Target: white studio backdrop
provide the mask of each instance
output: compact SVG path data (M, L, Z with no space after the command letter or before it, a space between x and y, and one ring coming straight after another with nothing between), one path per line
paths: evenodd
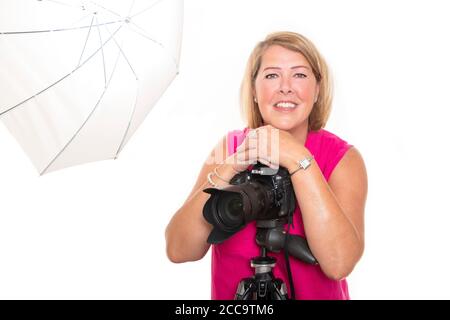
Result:
M353 144L360 150L366 162L369 176L369 194L366 209L366 250L362 260L348 279L351 297L355 299L448 299L450 259L448 253L450 214L446 184L450 177L447 167L449 159L447 126L450 104L447 97L450 69L448 1L379 1L322 1L266 0L226 1L186 0L185 5L183 39L179 74L116 161L103 161L62 170L39 177L31 163L4 127L0 125L0 299L43 299L208 299L210 295L210 254L201 261L177 265L169 262L165 255L164 230L170 218L185 200L210 149L229 130L243 128L238 109L238 91L246 59L256 42L272 31L289 30L303 33L316 44L329 63L335 78L335 96L333 113L326 128Z

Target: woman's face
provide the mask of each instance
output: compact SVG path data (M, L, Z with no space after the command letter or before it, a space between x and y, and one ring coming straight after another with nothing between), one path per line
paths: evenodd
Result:
M289 50L277 45L273 45L268 48L262 57L261 66L255 80L255 90L254 95L257 100L258 106L265 124L269 124L279 129L288 131L292 131L297 128L307 126L308 122L308 118L319 91L319 86L312 71L312 68L304 56L300 53Z

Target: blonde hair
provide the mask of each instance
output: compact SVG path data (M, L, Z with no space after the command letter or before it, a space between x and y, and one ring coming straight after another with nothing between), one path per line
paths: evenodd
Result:
M292 32L276 32L268 35L265 40L258 43L253 50L248 60L242 83L240 92L241 108L242 115L250 128L256 128L263 125L263 120L257 104L254 100L253 92L255 88L254 84L261 65L262 57L267 49L273 45L278 45L290 50L301 53L305 57L312 68L313 73L319 85L319 94L317 100L309 116L308 125L308 131L315 131L324 127L329 117L331 107L333 92L331 77L326 63L322 56L311 41L302 35Z

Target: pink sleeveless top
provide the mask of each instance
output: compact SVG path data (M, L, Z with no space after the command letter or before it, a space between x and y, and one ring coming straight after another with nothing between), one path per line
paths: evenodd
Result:
M256 223L253 221L230 238L220 244L212 245L212 299L222 300L233 299L240 280L254 275L254 270L250 265L250 259L259 255L259 248L255 241L256 229ZM319 267L307 264L290 256L290 263L294 283L296 299L307 299L322 300L326 299L341 300L350 299L346 280L335 281L328 278ZM312 154L327 181L336 165L351 146L334 134L322 129L318 131L312 131L308 133L305 146ZM283 280L290 291L283 250L279 253L268 253L278 260L273 270L274 276ZM236 130L228 133L228 154L233 154L245 137L249 129L245 128L244 130ZM297 203L294 215L293 223L289 233L305 236L301 213Z

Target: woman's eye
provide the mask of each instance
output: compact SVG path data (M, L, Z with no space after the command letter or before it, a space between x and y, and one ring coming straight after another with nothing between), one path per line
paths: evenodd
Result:
M268 74L264 77L267 79L273 79L277 77L279 75L275 74Z
M298 78L305 78L308 76L306 74L300 73L296 73L294 76Z

